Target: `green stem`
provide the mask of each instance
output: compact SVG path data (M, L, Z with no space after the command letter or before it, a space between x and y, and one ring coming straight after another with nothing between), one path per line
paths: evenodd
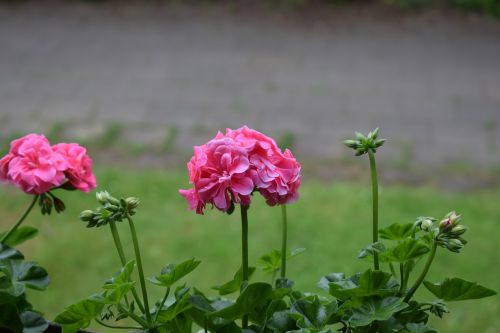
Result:
M378 181L377 170L374 153L370 149L368 152L370 163L371 176L372 184L372 204L373 202L372 210L372 221L373 229L372 227L373 243L378 242ZM374 252L374 269L379 271L379 262L378 253Z
M428 272L431 265L435 256L437 248L437 244L438 245L436 241L434 241L429 255L426 263L423 270L418 278L405 296L404 301L407 302L409 301L419 287Z
M118 304L117 306L120 311L126 314L131 318L137 322L139 324L145 329L149 327L149 324L140 317L124 308L122 305Z
M162 299L161 303L156 312L154 320L155 324L157 322L160 311L164 305L169 295L170 291L170 287L167 287L167 289L163 299Z
M114 242L118 252L122 266L125 266L127 261L124 252L121 240L116 226L116 222L112 221L109 222L109 223ZM145 313L145 310L136 290L135 287L132 287L132 293L137 305L142 313Z
M248 257L248 218L247 214L248 210L248 206L240 205L241 209L242 234L242 273L243 277L242 286L247 286L249 278ZM248 324L248 316L244 315L242 319L242 324L243 328L247 328Z
M287 216L286 205L282 204L284 205L281 205L282 209L282 238L281 259L281 278L285 278L286 276L286 272L287 250Z
M399 263L400 275L400 285L399 294L402 295L404 291L404 280L405 282L404 268L403 263Z
M138 330L142 329L142 327L130 326L116 326L107 324L100 320L96 318L95 317L95 321L101 325L105 327L111 328L114 329L131 329Z
M142 262L140 252L137 235L134 224L129 214L126 215L128 221L132 237L134 249L137 265L141 287L144 304L145 310L146 319L149 324L151 323L151 317L147 293Z
M394 267L392 263L389 263L389 267L393 276L396 278L397 278L397 277Z
M22 223L26 218L31 211L37 201L39 197L39 195L35 195L31 203L28 208L25 212L12 228L5 234L3 236L0 240L0 243L5 243L8 239L17 229Z

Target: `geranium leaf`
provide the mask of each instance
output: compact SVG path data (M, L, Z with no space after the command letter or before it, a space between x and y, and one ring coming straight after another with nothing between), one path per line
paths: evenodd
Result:
M61 313L57 315L53 322L63 325L63 332L75 332L82 328L87 327L96 316L100 314L104 306L104 304L95 301L90 299L86 299L79 302L69 306Z
M0 244L0 260L9 259L24 259L24 257L21 252L5 244L1 243Z
M30 239L35 237L38 233L38 229L28 226L21 226L12 233L4 244L13 247L26 241ZM5 233L6 232L2 232L1 234L0 232L0 238L2 238Z
M17 260L8 260L10 259L0 261L0 270L5 274L5 278L9 280L10 287L5 290L13 296L19 296L24 292L26 287L37 290L44 290L49 282L49 278L45 269L37 265L33 262L26 261L15 259Z
M300 299L293 303L292 308L292 316L298 319L297 322L297 326L301 328L309 328L322 329L326 324L331 316L337 311L338 307L336 301L332 302L325 305L321 304L318 297L316 296L309 299Z
M406 238L411 235L413 225L412 223L408 223L404 224L395 223L386 228L382 229L379 229L379 233L380 237L384 239L397 240L401 240Z
M193 258L183 262L179 264L170 264L166 266L161 270L161 274L149 279L151 283L158 285L166 287L170 287L185 276L191 272L202 262Z
M387 320L396 312L397 312L409 306L397 297L379 298L371 297L364 300L361 306L353 310L353 314L349 319L350 324L355 327L368 325L374 321L382 321Z
M241 285L243 281L243 274L241 266L235 274L232 280L225 283L221 285L212 287L212 289L217 290L221 296L233 293L239 290ZM250 279L255 271L255 267L249 267L248 271L249 279Z
M23 325L23 333L41 333L45 332L49 325L47 321L39 314L35 312L31 311L26 311L21 314L20 318Z
M128 262L116 273L114 277L107 281L103 287L105 289L113 289L108 285L113 285L125 283L130 282L131 275L135 267L135 259L134 261L133 259Z
M249 284L238 297L235 303L229 306L215 312L211 313L211 316L216 317L221 317L230 320L234 320L242 316L251 312L257 307L265 303L269 299L272 294L272 286L266 283L259 282L257 283Z
M394 247L390 248L383 252L380 256L381 260L387 262L399 262L401 263L410 260L418 258L424 255L429 251L429 247L421 241L413 239L406 239L401 241Z
M453 278L449 279L445 279L443 282L433 283L424 280L424 284L427 289L437 297L445 301L457 301L462 300L477 299L492 296L498 294L494 290L484 287L474 282L470 282L459 278Z
M362 273L359 273L349 278L329 283L329 293L334 296L340 299L347 299L351 297L363 297L375 295L385 296L392 294L397 290L398 284L392 277L390 273L379 271L373 271L370 269Z

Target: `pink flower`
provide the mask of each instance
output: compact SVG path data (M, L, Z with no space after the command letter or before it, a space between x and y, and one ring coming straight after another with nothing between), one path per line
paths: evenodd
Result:
M274 140L260 133L245 126L236 130L226 129L226 135L219 132L216 137L204 145L194 147L194 155L188 163L189 179L194 188L187 190L180 190L181 195L185 197L189 204L191 210L196 210L197 214L202 214L206 204L210 204L225 212L235 204L249 205L251 201L251 195L256 189L265 197L268 204L272 205L289 203L297 199L298 195L297 191L300 184L300 166L289 150L282 153Z
M96 187L96 179L92 171L92 160L86 153L86 149L78 144L72 143L61 143L53 146L52 148L54 152L60 154L65 160L67 164L67 167L64 172L70 184L77 189L83 192L88 192Z
M1 170L2 178L14 184L28 194L39 194L44 193L55 187L61 185L65 179L64 171L66 168L66 162L62 156L53 152L48 140L44 136L36 134L30 134L12 142L9 154L1 159Z
M91 167L92 162L86 154L85 149L75 144L61 144L51 147L49 142L43 135L33 134L29 134L11 142L9 153L0 160L0 180L14 184L27 194L42 194L62 185L67 181L76 188L82 191L86 192L95 187L95 178L92 172Z

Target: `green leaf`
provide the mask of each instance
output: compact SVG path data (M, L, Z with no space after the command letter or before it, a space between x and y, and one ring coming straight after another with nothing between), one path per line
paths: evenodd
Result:
M23 326L23 333L43 333L47 329L49 325L47 321L38 313L31 311L26 311L21 314L21 319Z
M257 283L249 284L238 297L235 303L229 306L215 312L211 313L211 316L220 317L231 320L234 320L244 315L254 311L254 309L263 304L271 297L272 293L272 286L266 283L259 282Z
M451 279L446 279L442 282L436 283L432 283L428 281L423 281L426 288L437 297L445 301L457 301L462 300L477 299L492 296L497 294L497 292L473 282L471 282L458 278L453 278Z
M272 250L272 251L263 255L259 258L257 262L262 270L267 273L272 274L276 273L281 267L281 251L277 250ZM304 248L297 248L287 253L287 260L291 259L302 253L307 249Z
M329 293L338 298L344 300L353 297L362 297L376 295L384 296L392 294L397 291L398 283L393 279L391 274L381 271L373 271L369 269L361 274L359 273L349 278L329 283Z
M19 296L24 292L26 287L37 290L44 290L50 281L46 270L39 266L36 266L34 262L25 261L15 259L17 260L0 260L0 271L4 273L5 275L3 283L9 281L10 286L5 290L13 296Z
M156 310L159 312L158 317L161 322L168 322L174 319L181 313L185 311L191 307L189 291L189 288L184 287L179 289L175 294L174 298L169 298L166 303L162 309Z
M410 323L405 325L405 327L401 330L398 332L405 333L437 333L437 331L432 328L427 326L423 323Z
M86 299L79 302L69 306L61 313L57 316L53 321L63 326L63 332L75 332L80 329L87 327L96 316L100 314L104 306L104 304L95 301L90 299Z
M117 285L130 282L131 278L131 275L135 267L135 259L134 261L133 259L128 262L116 273L114 277L107 281L103 287L105 289L114 289L113 285Z
M193 258L183 262L179 264L170 264L166 266L161 270L161 274L149 279L151 283L158 285L166 287L170 287L185 276L191 272L202 262Z
M381 253L385 251L385 247L383 243L379 242L375 242L375 243L369 245L361 250L358 256L359 259L363 259L369 257L373 257L374 253Z
M2 243L0 243L0 260L9 259L24 259L24 256L17 250L9 246Z
M396 312L397 312L409 306L400 299L396 297L381 298L366 298L360 307L353 310L353 314L349 319L350 324L355 327L368 325L374 321L383 321L387 320Z
M387 262L398 262L402 263L410 260L418 258L426 254L430 250L428 246L418 240L412 239L406 239L401 241L394 247L388 249L380 255L381 260Z
M232 280L225 283L221 285L212 287L212 289L217 290L218 290L221 296L233 293L239 290L241 285L243 281L243 274L241 266L235 274ZM251 277L255 271L255 267L249 267L248 271L249 279L251 278Z
M323 290L328 292L330 288L329 286L330 282L336 282L341 281L345 279L345 274L343 273L329 273L321 278L317 285L319 288Z
M410 236L413 228L413 224L411 223L401 224L395 223L386 228L382 229L379 229L379 233L380 237L384 239L397 240L401 240L406 238Z
M21 226L12 233L4 244L13 247L26 241L35 237L38 233L38 229L28 226ZM0 240L6 233L7 232L2 232L1 234L0 232Z
M334 301L325 305L321 304L318 296L313 296L312 298L308 298L295 301L292 306L292 312L291 316L297 319L297 326L300 328L309 328L322 329L327 323L330 318L338 309L337 303Z
M0 304L0 331L4 331L1 329L7 329L7 331L11 331L15 333L21 333L23 329L22 323L20 319L17 307L14 304L8 303L6 304Z
M113 286L113 288L108 288L104 293L90 296L89 299L104 304L119 304L123 297L132 289L136 282L127 282L129 283L115 284L111 285L107 285L108 287Z

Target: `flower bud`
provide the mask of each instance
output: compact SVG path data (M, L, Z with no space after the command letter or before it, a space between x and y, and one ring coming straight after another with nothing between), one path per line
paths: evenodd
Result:
M85 210L80 213L80 220L85 221L83 222L88 222L93 220L94 216L94 212L91 210Z
M462 225L457 225L452 228L450 232L451 235L456 237L461 235L464 234L467 229Z
M446 246L450 251L454 252L458 252L462 249L464 245L460 240L456 239L449 239L446 245Z
M433 226L433 222L430 219L426 219L421 222L420 226L423 231L429 231L431 230Z
M96 193L96 198L99 203L104 204L108 202L108 198L110 197L109 193L106 191L100 191Z
M66 207L63 201L60 199L56 197L53 197L53 199L54 207L57 213L59 213L63 212L66 208Z
M133 197L129 197L125 199L126 204L128 209L131 210L132 210L138 207L140 202L138 198Z
M112 205L119 205L119 200L113 197L106 191L101 191L96 193L96 199L103 205L108 203Z

